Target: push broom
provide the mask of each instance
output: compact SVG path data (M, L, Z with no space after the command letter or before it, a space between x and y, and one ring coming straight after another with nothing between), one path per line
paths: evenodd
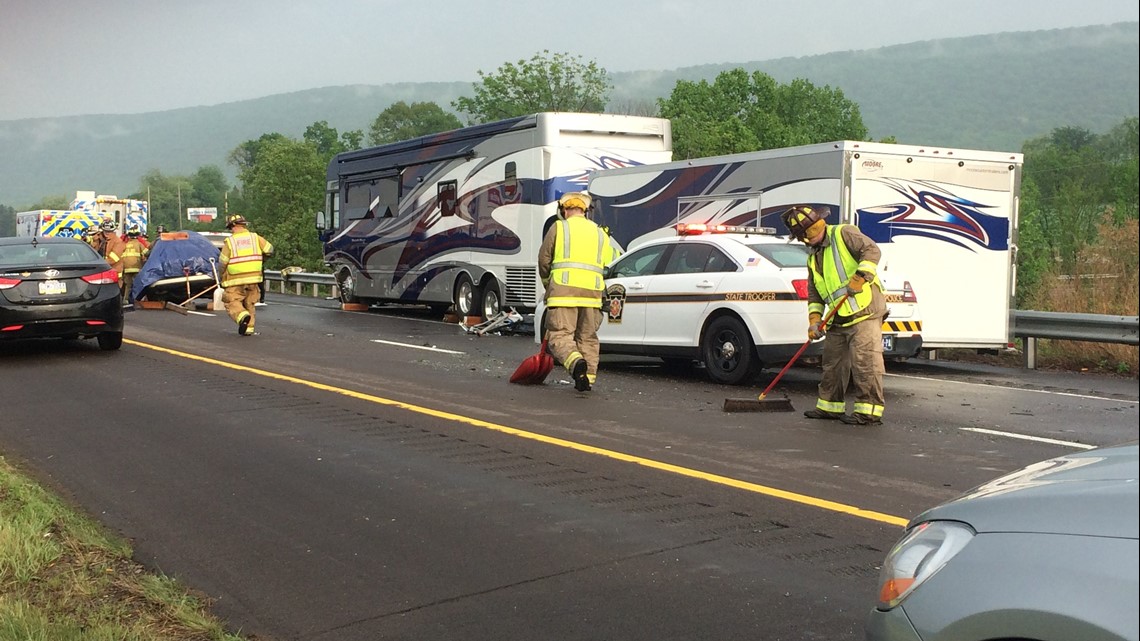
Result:
M768 394L814 340L809 338L756 399L726 398L724 402L723 411L728 412L757 412L794 411L791 401L787 398L767 399ZM845 294L831 308L821 322L821 327L826 327L838 309L846 300L849 295Z

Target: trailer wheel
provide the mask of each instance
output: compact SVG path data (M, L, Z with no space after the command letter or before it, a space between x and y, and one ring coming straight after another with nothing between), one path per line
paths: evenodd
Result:
M472 315L475 310L476 301L479 300L478 291L469 275L465 273L459 276L456 280L453 297L455 310L462 319Z
M489 278L481 287L482 291L480 310L482 314L482 318L487 319L491 318L498 314L501 309L501 297L499 287L497 280L493 278Z
M702 362L710 379L718 383L732 385L742 385L753 379L759 370L759 363L748 329L738 318L731 316L721 316L711 321L703 333L700 346Z

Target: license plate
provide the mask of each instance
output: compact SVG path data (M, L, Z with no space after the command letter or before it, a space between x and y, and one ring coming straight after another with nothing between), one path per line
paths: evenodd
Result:
M66 293L66 283L58 280L47 280L39 282L39 293L42 295L57 295Z
M893 350L895 336L891 335L882 336L883 349L886 353Z

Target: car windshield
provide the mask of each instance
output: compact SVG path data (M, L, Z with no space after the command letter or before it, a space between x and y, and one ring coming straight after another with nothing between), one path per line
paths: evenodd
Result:
M806 246L799 244L775 243L748 244L749 248L755 251L780 268L806 267L807 262L808 250Z
M8 244L0 245L0 268L33 267L59 266L73 264L85 264L101 258L91 247L79 242L71 243L34 243L29 242L25 244Z

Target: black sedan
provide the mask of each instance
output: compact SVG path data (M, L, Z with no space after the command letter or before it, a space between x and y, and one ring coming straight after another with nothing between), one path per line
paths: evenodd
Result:
M103 258L87 244L77 239L50 237L0 238L0 340L51 337L70 339L95 337L102 350L116 350L121 347L123 335L123 312L118 275Z

